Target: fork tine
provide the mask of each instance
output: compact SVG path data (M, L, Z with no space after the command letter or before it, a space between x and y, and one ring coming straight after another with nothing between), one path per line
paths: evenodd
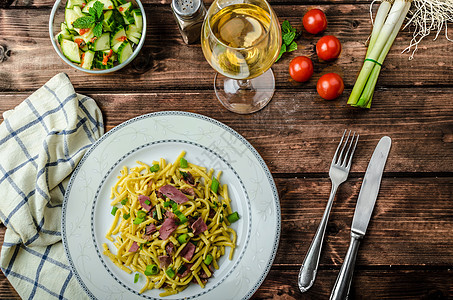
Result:
M343 160L341 164L342 167L345 167L347 163L349 153L355 137L355 132L353 132L353 135L350 142L349 143L349 144L348 148L343 158Z
M359 138L359 134L357 134L357 135L354 146L352 149L351 155L350 155L348 163L346 167L348 169L350 168L352 160L352 158L354 154ZM353 142L353 140L351 140L351 143L349 147L351 147L351 146ZM355 136L355 131L354 134ZM349 148L348 151L349 153Z
M332 164L336 164L338 159L338 152L340 148L340 147L342 144L344 138L347 131L346 128L341 139L337 147L336 151L332 160ZM341 155L340 156L341 158Z
M350 130L344 144L343 145L343 146L339 155L338 160L336 163L337 164L341 164L342 159L344 150L345 150L345 148L348 143L349 138L350 136L351 130Z

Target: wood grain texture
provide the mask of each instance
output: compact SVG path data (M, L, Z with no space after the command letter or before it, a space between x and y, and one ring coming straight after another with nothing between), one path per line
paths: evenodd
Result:
M421 299L419 300L450 299L453 297L453 271L449 270L395 270L390 266L384 270L366 270L356 269L354 273L349 300L379 300L383 299L402 300L408 300ZM254 300L269 299L284 300L310 300L329 299L330 294L339 270L320 270L313 286L308 292L302 294L297 287L297 278L293 274L297 274L298 270L291 267L273 267L263 284L251 299Z
M327 174L334 151L345 128L356 130L361 135L351 172L361 175L365 171L371 154L379 139L384 135L389 135L393 140L392 150L386 168L386 172L427 173L452 172L453 158L453 88L444 88L441 93L436 89L423 89L423 94L412 89L381 89L376 92L373 107L370 111L352 109L347 107L344 98L334 101L322 101L315 91L287 90L278 90L269 105L258 114L243 116L227 112L217 100L213 91L185 91L175 92L157 91L149 93L86 93L95 99L103 112L107 131L130 118L147 113L166 110L179 110L200 113L216 119L231 127L246 138L258 151L263 157L273 173L294 173L298 174L315 173ZM0 102L0 112L14 107L26 98L28 94L4 93ZM83 89L77 92L85 93Z
M48 27L49 9L13 9L3 10L0 20L0 44L12 51L10 57L0 65L0 91L31 90L47 81L52 76L61 71L67 72L76 88L80 87L107 90L140 91L189 88L194 89L211 89L214 71L205 60L199 45L185 45L182 41L169 7L160 5L146 8L149 18L147 35L144 47L137 58L125 69L121 71L121 77L116 75L90 76L74 69L62 61L55 52L49 40ZM325 34L332 34L339 37L342 43L342 54L338 60L327 63L318 61L314 48L319 36L304 34L299 43L299 49L287 55L273 67L276 75L277 88L289 88L313 90L319 77L328 72L336 72L343 76L346 87L352 87L363 62L365 51L365 43L371 30L368 12L368 5L348 5L328 5L323 8L329 17L329 27ZM381 72L378 87L403 86L451 86L453 82L453 51L449 51L453 44L441 38L434 42L429 42L429 49L422 45L415 60L409 61L408 56L399 54L406 46L411 37L409 32L404 32L397 38ZM309 56L314 62L315 74L308 83L297 84L290 79L287 68L291 59L299 55ZM275 9L281 20L287 19L296 26L301 27L301 18L308 7L294 6L290 9L282 5L275 5Z

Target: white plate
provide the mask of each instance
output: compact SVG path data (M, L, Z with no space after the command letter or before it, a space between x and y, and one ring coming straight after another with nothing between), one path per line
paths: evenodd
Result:
M276 254L281 231L280 206L277 190L271 174L258 152L239 134L227 126L213 119L193 113L171 111L148 114L138 117L121 124L104 135L89 149L76 168L70 180L63 203L62 236L64 246L72 271L87 294L94 299L161 299L159 295L163 290L151 290L141 294L137 293L146 282L142 275L138 283L133 283L134 273L128 274L122 271L101 254L103 243L112 244L104 237L114 217L110 214L110 189L123 165L135 166L137 159L149 164L163 157L169 162L173 162L182 150L186 151L186 160L222 172L221 183L227 183L232 202L232 209L237 211L242 218L232 225L238 236L237 247L232 261L227 258L229 249L219 263L220 267L209 281L204 289L194 283L179 294L165 297L164 299L249 299L264 280L269 271Z

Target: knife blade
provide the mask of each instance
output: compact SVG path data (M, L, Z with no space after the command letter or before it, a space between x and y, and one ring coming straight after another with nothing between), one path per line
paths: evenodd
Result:
M375 204L378 195L383 172L391 146L391 139L387 136L383 136L380 140L374 151L367 168L359 194L355 210L351 228L351 239L350 244L330 297L331 300L339 300L347 299L352 279L356 257L360 241L365 235Z

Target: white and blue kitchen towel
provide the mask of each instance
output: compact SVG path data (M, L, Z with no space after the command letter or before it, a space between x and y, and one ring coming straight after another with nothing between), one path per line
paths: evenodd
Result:
M71 272L61 241L61 211L65 188L72 172L86 151L104 132L102 114L94 100L90 98L76 93L67 75L62 73L54 77L14 109L3 113L3 121L0 126L0 220L7 227L1 252L0 261L1 269L22 299L86 299L86 295Z

